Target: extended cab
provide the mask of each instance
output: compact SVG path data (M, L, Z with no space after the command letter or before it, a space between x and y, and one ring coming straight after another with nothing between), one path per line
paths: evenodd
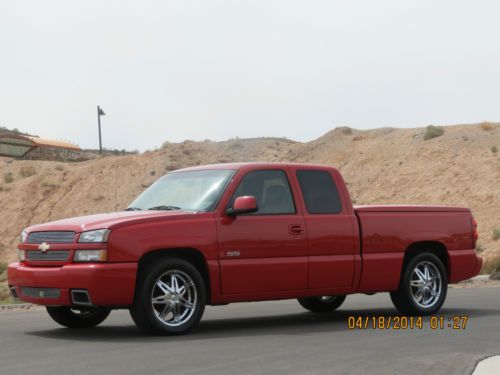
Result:
M148 332L174 334L187 332L200 321L206 304L217 305L235 302L297 298L302 307L314 312L332 311L340 306L348 294L389 292L396 309L405 314L432 314L439 310L445 299L448 285L478 275L483 262L475 252L477 236L476 223L469 209L431 206L353 206L347 188L338 170L329 166L276 163L244 163L200 166L167 173L140 195L125 211L73 218L32 226L23 230L18 248L19 260L8 267L8 282L13 295L24 301L46 306L49 314L56 322L69 327L91 327L102 323L112 309L127 308L138 327Z

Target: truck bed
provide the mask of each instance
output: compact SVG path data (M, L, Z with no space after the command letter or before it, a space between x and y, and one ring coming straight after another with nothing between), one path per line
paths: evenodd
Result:
M406 249L412 246L428 246L430 250L442 254L443 262L447 267L449 283L457 282L474 276L479 271L474 248L473 227L473 218L470 210L466 208L438 206L395 205L393 206L355 206L354 210L359 224L361 240L361 255L363 267L359 290L366 292L381 290L397 290Z

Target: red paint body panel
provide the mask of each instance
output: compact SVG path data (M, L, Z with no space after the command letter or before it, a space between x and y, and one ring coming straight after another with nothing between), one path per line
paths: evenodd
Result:
M204 259L211 304L291 298L310 296L391 291L398 288L404 258L407 250L417 243L432 243L442 247L446 259L450 282L457 282L478 275L483 261L476 254L472 213L466 208L427 206L353 206L346 186L338 170L327 166L278 163L240 163L193 167L183 170L220 169L236 170L214 212L154 211L135 211L86 216L56 221L27 228L26 232L67 230L76 232L75 242L70 244L51 244L49 251L69 250L70 258L63 262L28 261L9 265L8 280L23 300L44 305L71 305L70 289L87 289L94 304L102 306L125 307L132 305L135 290L137 271L140 259L147 254L158 251L166 255L175 250L177 255L186 250L198 252ZM288 179L296 210L292 215L244 215L233 217L226 214L230 200L239 183L247 173L257 170L282 170ZM341 202L341 211L337 214L308 214L296 174L297 170L319 170L328 172L336 185ZM83 249L107 249L107 263L78 264L73 262L74 251ZM107 244L80 244L76 242L81 232L96 229L111 229ZM44 287L61 289L61 294L58 300L23 296L20 287ZM37 250L39 245L23 243L17 247L23 250Z
M69 289L87 289L93 304L101 306L107 305L112 306L128 306L132 304L134 294L137 269L137 263L93 264L70 264L60 267L36 267L15 263L8 266L8 274L9 284L16 286L16 291L22 300L34 303L50 305L70 305ZM62 289L60 299L50 299L30 298L23 295L19 286L54 288Z
M470 251L473 239L471 228L472 215L470 211L450 210L441 211L431 210L403 212L397 211L382 212L378 207L376 211L366 210L360 210L356 209L361 227L362 243L363 271L360 284L359 291L366 292L389 290L394 290L398 288L405 250L412 244L431 241L442 244L447 251L449 278L451 282L456 282L475 276L470 268L474 267L476 263L474 250ZM461 254L469 254L464 258Z

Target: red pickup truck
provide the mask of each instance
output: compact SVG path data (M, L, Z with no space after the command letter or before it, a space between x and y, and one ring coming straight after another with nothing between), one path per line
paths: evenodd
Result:
M448 285L478 275L483 261L476 254L477 227L469 209L431 206L353 206L346 186L338 170L327 166L279 163L243 163L200 166L174 171L162 177L140 195L125 211L67 219L29 227L22 232L18 249L19 261L8 267L8 280L12 294L21 300L46 306L49 315L58 323L68 327L93 327L104 321L112 309L127 308L137 326L150 334L178 334L187 332L200 321L206 305L218 305L236 302L296 298L305 309L315 312L328 312L337 309L349 294L389 292L394 305L403 314L425 315L437 312L445 300Z

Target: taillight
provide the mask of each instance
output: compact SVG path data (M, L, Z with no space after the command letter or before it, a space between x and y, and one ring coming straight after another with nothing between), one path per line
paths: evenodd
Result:
M477 221L473 218L472 217L472 221L473 239L473 246L475 249L478 238Z

